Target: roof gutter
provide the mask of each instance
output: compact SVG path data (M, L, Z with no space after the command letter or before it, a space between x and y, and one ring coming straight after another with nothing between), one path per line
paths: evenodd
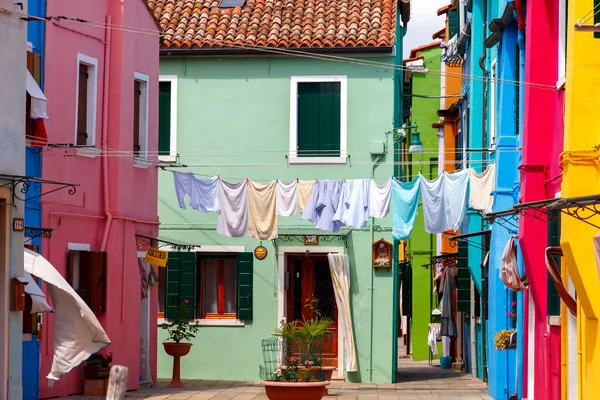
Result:
M305 54L309 55L328 54L347 54L351 53L368 54L393 54L395 47L388 46L384 47L343 47L321 48L268 48L264 47L259 48L191 48L187 49L175 48L160 48L160 57L180 57L187 56L208 57L212 56L216 57L231 56L263 56L267 55L271 57L284 57L295 56Z

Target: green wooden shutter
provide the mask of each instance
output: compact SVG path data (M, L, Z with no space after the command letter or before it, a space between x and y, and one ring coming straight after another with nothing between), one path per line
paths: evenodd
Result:
M170 155L171 115L171 82L159 82L159 138L158 149L160 155Z
M401 278L402 292L402 315L408 317L412 316L412 270L410 262L401 262L400 265Z
M253 253L249 252L237 254L237 319L246 321L247 320L253 320Z
M177 317L178 307L185 299L189 300L186 309L189 319L196 318L198 307L198 269L195 252L170 252L166 269L166 284L165 315L165 319L172 319Z
M449 38L447 39L451 39L458 33L459 29L459 15L457 7L453 10L448 12L449 34Z
M459 242L457 255L458 273L456 278L457 284L457 311L468 313L470 312L470 303L471 299L470 286L471 277L468 268L468 243L464 242Z
M547 285L547 313L551 316L560 316L560 308L561 302L560 297L552 280L548 272ZM556 246L560 245L560 216L559 212L549 212L548 219L548 246ZM561 268L560 257L556 256L553 256L556 262L559 272Z
M302 82L298 84L297 135L298 157L335 157L340 155L340 135L341 129L340 125L341 105L341 82Z

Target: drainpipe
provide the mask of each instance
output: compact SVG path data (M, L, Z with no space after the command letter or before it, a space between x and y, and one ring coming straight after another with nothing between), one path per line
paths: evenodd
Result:
M475 378L477 375L477 365L478 367L476 344L476 332L475 303L474 301L475 297L475 290L474 281L471 279L470 285L471 297L472 300L470 306L471 323L470 324L470 349L471 357L470 355L471 365L471 373Z
M110 15L106 17L107 28L106 31L106 38L104 66L104 78L103 101L103 117L102 130L101 147L107 148L108 144L108 102L110 75L111 32L111 17ZM106 150L104 150L104 155L102 156L103 178L103 189L106 223L100 249L102 252L106 251L107 242L113 218L110 211L109 192L108 165L108 158L106 155Z

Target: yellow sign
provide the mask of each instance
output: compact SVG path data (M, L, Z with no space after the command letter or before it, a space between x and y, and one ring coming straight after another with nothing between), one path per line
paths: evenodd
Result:
M156 249L149 247L147 250L146 255L144 259L145 262L155 265L159 267L165 267L168 259L168 252Z

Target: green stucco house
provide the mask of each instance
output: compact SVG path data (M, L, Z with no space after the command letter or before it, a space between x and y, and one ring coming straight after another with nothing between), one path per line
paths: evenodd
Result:
M327 253L347 253L350 265L350 299L359 370L346 372L342 333L333 326L334 336L330 355L335 367L334 378L357 382L394 382L397 362L398 267L376 270L372 266L372 244L382 238L391 243L391 213L384 219L371 220L364 229L344 228L338 233L318 230L298 215L278 218L278 238L271 240L229 237L216 234L217 214L179 208L172 171L192 172L199 178L216 176L233 183L247 178L258 182L306 180L374 179L382 185L395 173L393 166L398 157L393 131L402 124L401 103L402 70L402 40L410 13L409 0L358 0L350 2L283 0L147 0L163 31L160 62L159 147L162 168L159 172L159 211L161 236L196 246L190 251L171 251L167 268L159 269L160 318L168 317L169 308L180 293L193 299L194 324L201 325L190 354L182 359L182 379L257 380L262 359L261 342L283 321L295 320L303 313L304 297L317 298L324 313L336 321L337 310L327 263ZM162 329L159 333L158 377L169 378L173 362L161 348L167 336ZM267 249L267 256L260 261L252 252L261 245ZM318 244L305 244L308 236L318 236Z

